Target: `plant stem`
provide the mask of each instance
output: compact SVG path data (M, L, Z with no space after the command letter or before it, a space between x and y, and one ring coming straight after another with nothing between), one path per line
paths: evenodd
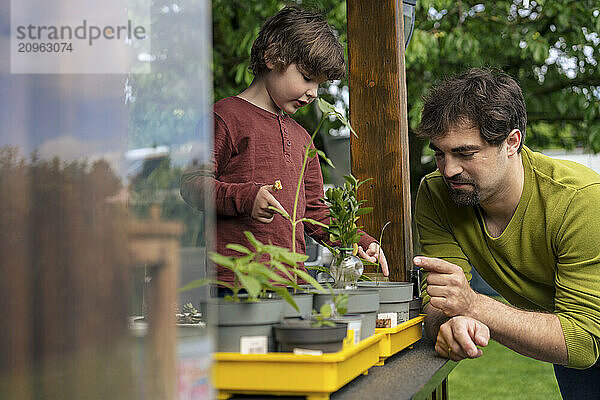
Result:
M307 145L304 156L302 168L301 169L295 196L294 205L291 222L292 224L292 252L296 253L296 226L298 222L296 219L300 189L308 160L308 154L310 150L310 146L319 131L322 124L329 113L325 113L322 117L318 125L315 130L311 136L311 139Z

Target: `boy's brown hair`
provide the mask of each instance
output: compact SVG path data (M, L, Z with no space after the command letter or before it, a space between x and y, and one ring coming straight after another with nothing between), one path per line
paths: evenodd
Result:
M322 15L294 7L285 7L267 20L262 27L257 38L253 44L251 52L250 68L255 76L259 77L268 70L264 60L266 59L273 63L276 69L281 71L294 62L301 71L311 77L324 77L329 80L342 79L345 75L345 65L343 49L336 36L333 29L326 21Z
M483 69L473 68L459 75L449 78L431 90L425 99L421 121L417 131L418 136L430 139L442 137L447 134L450 129L456 128L465 123L477 127L483 139L491 145L498 145L502 143L513 129L519 129L523 135L518 151L522 148L525 137L527 118L526 108L522 92L517 82L507 74L497 69Z

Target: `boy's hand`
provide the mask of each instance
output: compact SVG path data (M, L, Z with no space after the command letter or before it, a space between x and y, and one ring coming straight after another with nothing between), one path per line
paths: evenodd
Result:
M263 185L259 190L255 199L253 206L251 217L256 220L262 223L271 223L274 218L275 211L269 209L268 207L272 206L285 212L285 210L282 206L272 194L273 189L273 185Z
M366 252L362 249L362 246L359 246L358 251L358 255L364 259L368 261L376 263L379 257L379 262L381 266L382 272L385 277L389 275L387 260L383 251L380 247L376 242L372 242L367 249Z

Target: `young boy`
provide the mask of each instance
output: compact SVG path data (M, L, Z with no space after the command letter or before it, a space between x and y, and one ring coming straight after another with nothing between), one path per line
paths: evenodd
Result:
M310 134L289 116L316 99L319 85L326 80L340 79L346 74L343 50L332 29L321 15L287 6L265 22L251 50L251 68L255 78L249 87L238 95L220 100L214 104L214 196L217 215L216 228L216 251L224 255L237 255L234 251L224 248L229 243L249 244L243 231L251 231L260 242L291 248L292 231L290 222L267 207L272 206L292 213L295 195L306 146L310 144ZM323 183L318 156L309 160L300 190L297 219L306 217L328 224L328 210L323 201ZM200 207L204 178L198 171L189 171L182 178L181 195L191 206ZM328 241L328 236L319 226L299 223L296 229L296 252L305 253L304 231L318 242ZM371 236L364 234L360 241L359 256L373 262L377 260L379 246ZM218 279L228 282L233 282L233 274L228 270L218 268ZM388 274L386 259L382 250L379 255L384 273ZM281 191L273 184L280 180Z

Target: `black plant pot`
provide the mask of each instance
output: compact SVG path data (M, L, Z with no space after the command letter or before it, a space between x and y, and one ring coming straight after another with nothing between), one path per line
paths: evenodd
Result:
M410 301L409 308L410 306L409 313L409 318L411 319L416 317L421 313L422 303L422 299L421 297L417 297Z
M312 321L308 320L284 319L284 322L274 327L275 338L279 345L279 350L283 352L293 352L294 348L313 350L319 350L325 353L337 352L341 350L343 345L343 341L346 336L347 330L347 324L338 322L333 326L312 327Z

